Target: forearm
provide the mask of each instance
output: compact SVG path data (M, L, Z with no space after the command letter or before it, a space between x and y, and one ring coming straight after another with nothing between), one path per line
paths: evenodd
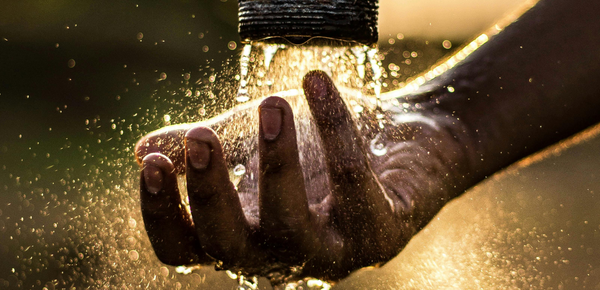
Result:
M476 181L528 155L600 121L600 114L597 108L600 104L600 83L597 79L600 74L600 24L597 13L600 9L600 1L542 0L519 19L468 57L462 64L433 81L438 89L435 97L427 102L430 108L435 107L443 116L437 117L451 119L468 127L466 133L472 141L475 161L470 173ZM454 92L447 90L451 86Z

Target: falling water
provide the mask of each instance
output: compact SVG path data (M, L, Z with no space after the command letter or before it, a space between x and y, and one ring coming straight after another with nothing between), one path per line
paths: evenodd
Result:
M371 114L378 127L383 127L380 96L383 71L379 54L377 48L357 44L333 45L306 45L299 46L288 44L254 43L244 45L240 57L239 87L236 99L237 103L248 103L252 100L256 102L248 106L244 104L236 120L220 129L231 136L242 135L251 140L255 140L257 133L257 111L245 109L255 107L256 103L266 96L274 95L287 98L294 112L301 163L305 174L306 184L328 189L328 184L315 185L314 181L306 179L314 172L323 171L325 167L322 156L318 135L301 88L302 79L309 71L318 69L327 73L340 90L350 112L354 112L356 119L363 114ZM231 165L232 179L237 186L243 178L250 178L246 174L252 174L252 156L256 155L256 140L241 146L230 144L224 146L242 149L235 151L237 163ZM284 284L276 287L278 289L327 289L331 286L327 283L309 278L299 281L283 278ZM387 151L379 134L370 144L374 155L382 157ZM230 277L239 281L241 289L254 289L246 284L247 278L239 274L231 274ZM309 201L319 201L324 198L311 189ZM256 183L256 179L251 178L251 182ZM245 209L247 213L251 210Z
M73 287L87 287L97 289L194 289L198 287L226 289L232 285L227 275L214 275L213 267L173 267L162 264L156 258L146 235L139 208L139 168L132 157L133 146L140 136L169 123L175 124L201 120L231 107L215 109L211 102L219 102L224 87L231 87L231 82L220 87L215 85L226 76L226 72L216 77L214 72L209 73L204 82L194 80L201 74L182 76L181 85L176 74L163 74L159 69L155 77L164 88L152 96L158 109L145 110L113 120L96 118L81 121L81 127L92 139L62 141L54 151L23 142L22 146L29 149L33 157L23 157L21 168L6 162L0 165L2 177L9 181L1 183L0 191L8 193L0 205L0 252L11 261L0 266L0 289L11 289L20 285L36 289L57 289ZM378 92L385 87L384 80L392 86L393 78L386 79L383 67L378 64L382 54L369 47L355 46L350 49L337 47L307 48L286 45L273 48L260 48L250 45L242 49L240 71L230 74L246 80L247 100L239 99L234 93L230 99L234 103L251 107L264 96L278 94L289 99L298 118L297 126L304 136L315 136L300 85L303 75L311 69L317 68L327 72L338 86L350 110L356 117L376 113ZM236 153L230 164L233 177L255 180L251 156L255 147L236 147L229 141L227 152ZM256 136L255 110L251 110L234 123L219 129L220 136L231 139L247 136ZM318 141L305 139L300 141L304 170L316 170L324 166L319 150L309 150ZM327 289L328 285L316 280L288 281L286 287ZM385 149L385 140L375 137L365 143L374 145L375 153ZM15 147L0 148L3 154L13 154ZM416 62L414 58L411 66L401 64L402 69L412 69ZM180 188L185 189L185 178L181 178ZM382 75L377 83L377 67ZM326 187L328 184L316 184L315 187ZM247 62L244 75L244 58ZM252 283L254 279L243 277ZM269 283L263 279L260 283Z
M240 57L240 84L238 92L236 99L239 102L245 102L250 99L247 88L248 80L248 75L250 59L250 55L252 46L250 44L246 44L243 48Z
M370 150L374 155L378 156L382 156L386 154L387 152L387 146L385 143L381 134L377 134L375 138L374 139L370 141L369 146Z

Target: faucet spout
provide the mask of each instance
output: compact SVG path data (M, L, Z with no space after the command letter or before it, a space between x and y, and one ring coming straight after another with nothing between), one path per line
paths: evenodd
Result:
M278 39L283 39L296 44L300 44L312 38L324 38L355 42L367 45L371 45L377 42L378 36L377 26L378 14L378 0L239 0L239 33L243 42L248 43L254 41L260 41Z

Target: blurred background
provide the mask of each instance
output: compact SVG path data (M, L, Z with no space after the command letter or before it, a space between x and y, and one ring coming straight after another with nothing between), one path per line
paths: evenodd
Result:
M151 249L139 214L137 190L139 175L132 148L139 137L165 125L204 119L222 110L222 100L231 99L241 46L237 34L237 2L232 0L112 1L33 0L29 1L4 1L0 15L0 289L234 289L236 282L206 267L185 276L158 262ZM432 223L416 236L400 255L380 269L362 270L335 286L339 289L454 289L497 288L578 289L600 287L600 198L595 197L600 190L600 139L591 138L527 167L519 167L492 177L445 207ZM380 52L385 56L384 65L398 64L397 74L386 79L391 90L469 41L523 2L491 0L380 0ZM270 288L261 279L261 288Z

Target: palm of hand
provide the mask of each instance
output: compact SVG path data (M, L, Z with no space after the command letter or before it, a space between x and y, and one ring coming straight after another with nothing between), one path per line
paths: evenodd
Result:
M270 277L275 280L287 275L335 280L343 278L355 269L388 261L395 256L415 233L453 196L452 192L461 191L461 183L457 178L466 166L466 153L452 128L457 128L457 124L445 124L444 118L420 116L409 121L395 120L393 115L388 116L390 124L382 130L362 127L359 132L333 84L324 73L314 72L305 77L304 88L321 139L327 170L315 176L328 180L329 188L324 189L324 198L314 201L310 177L304 179L299 157L293 116L287 101L276 97L267 98L260 107L258 166L258 188L251 188L253 183L242 180L238 192L229 179L223 148L214 131L205 127L192 128L185 133L185 151L171 156L175 165L165 155L148 153L161 150L157 147L151 150L148 141L141 142L136 151L140 158L144 156L141 186L142 210L146 227L157 256L164 262L169 264L214 263L216 259L220 268ZM192 217L182 208L174 172L184 159ZM375 133L387 144L388 154L376 156L365 149ZM244 197L258 190L258 202Z

